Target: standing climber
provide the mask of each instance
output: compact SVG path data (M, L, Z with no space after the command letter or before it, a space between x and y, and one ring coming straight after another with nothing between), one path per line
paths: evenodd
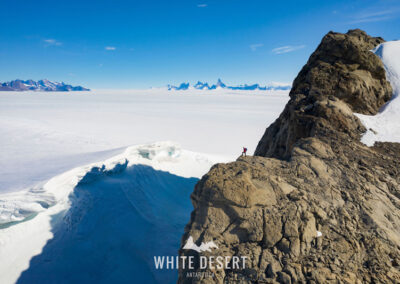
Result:
M244 146L243 149L242 156L246 156L247 150L246 146L245 148Z

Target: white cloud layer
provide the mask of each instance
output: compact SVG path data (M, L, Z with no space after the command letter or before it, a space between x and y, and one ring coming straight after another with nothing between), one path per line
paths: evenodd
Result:
M62 44L61 42L54 39L44 39L43 41L45 42L46 46L61 46Z
M252 51L255 51L259 48L263 46L264 46L264 44L258 43L256 44L252 44L249 46Z
M282 54L292 52L301 49L305 48L305 45L295 45L297 46L290 45L286 45L288 46L284 46L272 49L272 52L275 54Z
M116 50L116 47L112 46L107 46L106 45L105 50L112 51Z
M355 16L353 21L350 22L350 24L366 23L371 22L377 22L389 20L398 16L399 9L394 8L394 9L369 12L364 12Z

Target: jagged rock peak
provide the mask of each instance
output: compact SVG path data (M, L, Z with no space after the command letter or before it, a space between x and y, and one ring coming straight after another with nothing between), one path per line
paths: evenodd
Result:
M256 148L255 155L259 156L274 157L288 159L294 144L300 139L308 137L336 135L336 132L346 133L349 138L359 140L360 136L365 130L359 121L352 113L374 114L392 97L392 88L387 80L384 67L380 59L371 50L384 41L381 37L370 37L362 30L351 30L345 34L330 32L326 35L300 72L294 81L290 94L290 100L279 118L268 128Z

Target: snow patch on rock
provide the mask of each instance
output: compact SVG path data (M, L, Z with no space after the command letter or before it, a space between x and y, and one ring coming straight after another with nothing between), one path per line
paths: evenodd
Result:
M368 146L373 146L374 143L378 141L385 142L400 142L400 126L399 128L400 120L400 99L399 95L400 89L400 41L389 41L381 44L374 49L373 52L380 57L385 67L387 75L387 79L391 84L394 93L392 98L381 110L378 114L373 116L358 114L356 115L367 129L367 131L363 136L361 141Z

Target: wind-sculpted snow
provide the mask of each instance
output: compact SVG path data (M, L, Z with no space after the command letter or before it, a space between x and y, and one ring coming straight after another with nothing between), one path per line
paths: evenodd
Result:
M78 92L72 96L61 92L53 95L43 92L0 92L0 194L24 190L46 181L71 169L107 159L121 153L130 145L139 145L151 142L170 140L179 142L184 148L203 153L211 153L236 158L244 145L251 151L255 148L257 139L265 124L273 122L288 100L288 91L253 91L246 93L242 91L224 90L204 91L200 90L186 91L169 91L162 89L151 90L96 90L90 93Z
M70 197L71 203L71 208L59 222L57 214L50 222L54 222L52 230L53 238L49 240L40 254L32 258L28 269L23 272L17 283L57 283L61 280L71 283L120 283L125 282L148 283L155 282L166 283L173 282L176 277L176 271L159 271L155 273L152 263L154 255L174 255L179 247L180 236L192 208L189 199L190 192L198 178L184 178L143 165L135 165L122 171L105 172L101 177L97 175L95 180L91 178L83 183L79 183Z
M196 182L215 162L226 161L222 158L183 150L176 144L169 142L162 142L153 144L129 147L124 153L106 161L75 169L52 179L40 189L23 196L14 195L14 203L11 197L2 203L5 209L8 204L13 204L13 209L8 211L8 215L3 217L3 227L0 231L0 283L86 283L90 282L103 283L126 283L134 279L138 283L170 283L176 281L176 271L155 271L152 261L154 255L175 255L179 247L180 237L192 209L189 197ZM24 200L24 207L31 206L32 210L24 210L18 200ZM12 211L21 213L11 218ZM24 199L28 195L30 199Z
M399 125L400 121L399 117L400 109L400 100L399 96L400 88L400 41L392 41L390 42L386 42L378 46L374 51L381 59L385 67L387 75L387 79L391 84L394 92L391 101L388 102L377 115L372 116L357 114L357 115L368 130L367 131L362 138L362 142L371 147L376 141L387 142L400 142L400 130Z

